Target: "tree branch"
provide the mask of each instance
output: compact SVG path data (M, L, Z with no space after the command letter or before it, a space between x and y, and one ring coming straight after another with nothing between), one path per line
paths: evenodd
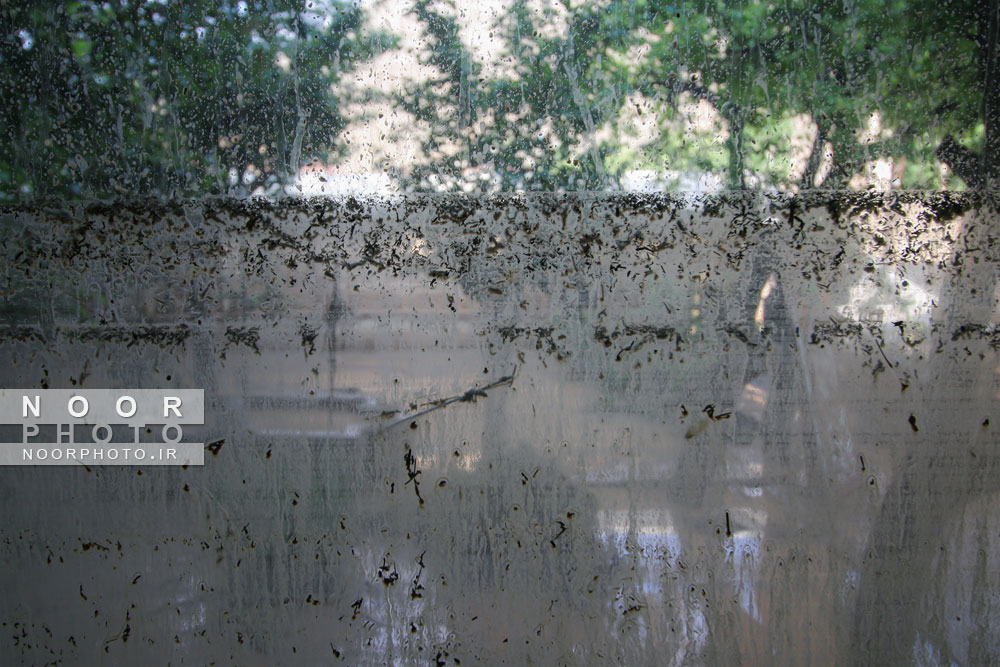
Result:
M661 81L653 82L653 85L660 86L668 89L674 98L684 91L691 94L698 98L706 100L718 109L722 114L722 101L719 95L714 93L704 86L692 81L681 81L676 75L672 75L668 81Z

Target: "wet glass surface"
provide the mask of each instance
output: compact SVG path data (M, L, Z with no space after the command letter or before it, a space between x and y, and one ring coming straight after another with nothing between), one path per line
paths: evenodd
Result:
M998 632L998 400L997 201L990 194L823 194L790 196L743 193L710 196L616 195L409 196L404 198L23 205L0 211L4 233L0 384L6 387L204 387L206 466L182 468L0 468L4 518L0 531L0 655L3 663L440 664L986 664L1000 647Z

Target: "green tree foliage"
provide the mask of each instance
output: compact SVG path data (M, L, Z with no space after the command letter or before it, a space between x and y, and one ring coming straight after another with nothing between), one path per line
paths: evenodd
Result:
M336 100L330 93L330 81L364 54L364 47L344 36L357 25L359 14L352 6L314 18L301 3L276 2L227 4L212 2L112 2L33 3L0 9L0 91L8 101L0 114L0 173L6 195L106 197L148 192L176 196L207 193L244 192L262 184L284 181L300 159L340 126Z
M946 161L967 184L981 187L1000 162L997 115L1000 85L990 84L997 68L996 11L987 0L893 0L882 4L842 0L648 0L566 4L519 0L493 3L501 10L485 24L471 26L462 16L472 5L458 0L395 0L420 22L421 59L436 75L410 80L390 93L391 105L428 131L421 135L423 154L392 175L410 189L458 189L476 169L472 189L597 190L618 188L627 171L680 175L715 174L729 187L844 187L876 159L890 159L897 188L961 187L961 180L940 178L939 164ZM398 36L365 30L366 17L393 0L358 7L333 0L215 2L111 1L0 8L0 90L11 101L0 114L2 191L7 198L43 196L103 197L137 193L177 196L211 193L279 192L311 158L336 166L348 148L336 138L346 125L335 85L358 64L398 47ZM484 33L505 67L487 67L462 29Z
M910 187L934 186L934 149L946 134L960 133L968 140L975 140L979 96L969 93L983 89L977 66L973 3L961 0L940 2L895 0L887 3L812 1L765 2L706 0L668 3L653 1L636 3L651 36L649 54L633 76L634 87L658 95L666 115L671 113L681 92L709 101L727 121L730 131L726 146L728 183L742 185L751 171L768 181L779 184L788 178L788 130L783 126L792 115L808 114L817 127L809 168L802 175L802 185L811 185L824 142L831 141L836 162L831 186L841 187L861 163L880 157L904 158L912 163L905 180ZM867 133L876 118L882 131Z

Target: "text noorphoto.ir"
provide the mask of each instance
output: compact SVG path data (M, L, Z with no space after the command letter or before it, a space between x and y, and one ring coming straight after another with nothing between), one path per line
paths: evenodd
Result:
M183 427L204 424L204 391L200 389L0 389L0 422L4 435L0 444L0 465L204 465L204 443L184 441Z

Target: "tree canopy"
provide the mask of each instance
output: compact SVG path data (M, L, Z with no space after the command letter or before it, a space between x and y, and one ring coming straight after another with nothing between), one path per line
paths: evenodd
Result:
M8 200L42 197L105 198L135 194L167 196L300 192L304 165L314 164L314 191L324 191L323 182L362 176L403 191L602 190L629 188L756 187L795 191L811 188L959 188L991 186L998 166L997 8L985 0L858 2L850 0L555 2L547 0L379 0L345 3L330 0L119 1L5 4L0 10L0 90L7 100L0 115L0 193Z

